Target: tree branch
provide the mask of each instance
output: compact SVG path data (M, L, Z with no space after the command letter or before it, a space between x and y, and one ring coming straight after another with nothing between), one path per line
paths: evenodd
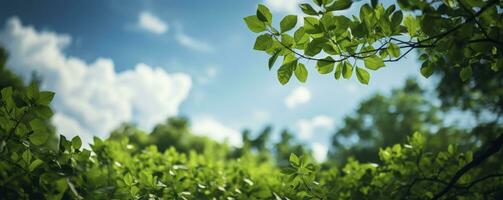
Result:
M476 184L480 182L484 181L491 178L503 177L503 173L498 173L500 174L491 174L480 178L476 180L471 182L467 187L468 190Z
M418 42L421 43L426 42L431 40L435 40L433 42L434 44L444 37L457 30L467 23L472 21L474 20L484 12L491 7L495 5L500 1L498 0L493 0L489 2L476 13L472 15L473 16L467 19L462 23L451 29L447 31L428 38Z
M454 187L458 180L466 173L473 168L476 167L481 164L487 159L491 156L499 152L503 145L503 133L493 141L492 140L491 144L488 149L487 149L478 156L473 160L464 166L456 172L449 182L447 186L444 187L441 191L434 195L435 196L431 199L434 200L438 199L441 197Z
M459 0L457 1L461 8L465 10L470 16L474 18L474 21L477 25L482 33L488 41L495 43L499 45L503 46L503 42L501 42L497 40L490 37L488 33L483 27L481 23L476 18L475 13L473 13L473 10L468 8L463 4L461 0Z

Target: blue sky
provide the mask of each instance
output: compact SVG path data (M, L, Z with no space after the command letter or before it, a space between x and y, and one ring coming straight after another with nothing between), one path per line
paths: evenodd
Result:
M105 138L107 131L122 121L134 122L146 129L167 116L182 115L191 118L195 130L218 140L228 137L238 146L239 131L246 127L257 131L267 124L272 124L277 135L282 128L287 128L295 132L299 140L312 146L322 159L334 129L338 127L343 116L350 113L361 99L375 92L388 92L391 88L400 86L408 76L418 77L419 66L414 53L399 62L390 64L376 72L372 72L369 86L360 85L354 76L351 80L334 80L332 75L318 75L313 69L315 63L308 63L309 75L307 83L302 84L293 79L285 86L280 85L276 78L276 72L267 70L267 55L252 49L256 35L247 30L242 18L255 13L256 5L263 2L271 7L276 21L286 13L298 13L294 0L237 1L233 0L209 1L157 1L153 0L133 1L112 0L100 1L95 0L77 1L8 1L0 0L0 43L11 52L10 67L16 72L25 76L36 70L44 80L44 88L58 92L54 104L57 115L55 122L62 134L75 135L98 135ZM350 10L341 14L357 13L358 5L353 5ZM80 84L72 85L75 79L84 81ZM37 44L50 47L38 48Z

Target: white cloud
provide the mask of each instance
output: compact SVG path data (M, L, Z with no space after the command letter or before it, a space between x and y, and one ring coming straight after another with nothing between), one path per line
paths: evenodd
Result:
M264 0L265 5L269 7L272 12L286 13L290 13L292 14L300 11L298 5L304 1L298 0Z
M299 131L299 137L302 139L310 139L315 134L326 133L330 133L334 128L334 119L330 117L324 115L320 115L310 119L302 119L297 122L296 125Z
M311 94L309 90L305 87L304 86L300 86L296 88L285 98L285 105L289 108L291 109L298 105L306 103L311 100Z
M220 142L228 141L232 146L240 147L242 144L242 139L241 134L239 131L229 127L223 124L217 120L209 116L201 116L199 117L195 117L192 122L192 129L194 134L208 136L208 137Z
M214 48L210 45L204 41L194 38L186 34L181 31L179 31L175 36L176 41L181 45L192 50L202 52L213 52L214 50Z
M313 154L314 158L319 162L323 162L326 158L328 149L326 145L319 143L314 143L312 146Z
M99 58L90 64L77 57L67 56L63 51L71 42L71 36L44 31L37 31L31 26L23 26L18 18L14 17L8 20L6 26L0 33L0 41L10 53L8 64L12 70L26 79L34 72L41 76L43 80L42 89L55 91L56 95L53 104L56 114L53 120L60 133L71 136L77 134L83 136L83 139L90 139L92 134L103 137L122 122L129 121L137 123L141 128L149 129L158 122L162 122L166 117L176 115L180 104L186 99L192 83L190 75L182 73L175 73L169 74L162 69L151 67L145 64L137 64L134 69L127 70L119 73L114 70L114 63L111 59Z
M142 11L138 16L137 26L141 29L157 34L162 34L168 31L169 25L151 13L146 11Z

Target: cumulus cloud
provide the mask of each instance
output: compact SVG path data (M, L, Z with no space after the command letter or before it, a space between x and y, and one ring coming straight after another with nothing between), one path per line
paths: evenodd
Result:
M195 51L204 52L213 52L214 50L214 48L210 45L204 41L194 38L186 34L181 31L179 31L175 36L176 41L181 45L187 48Z
M264 2L266 6L268 6L272 12L287 13L292 13L299 12L299 10L298 6L301 2L305 2L301 0L265 0Z
M42 89L55 91L56 95L53 103L56 113L53 119L59 133L72 136L78 134L89 142L92 134L103 137L122 122L127 121L137 123L141 128L150 129L155 124L163 121L166 117L176 115L180 104L186 99L192 84L191 77L183 73L168 73L160 68L156 68L140 63L133 68L119 73L114 70L114 64L112 60L104 58L99 58L90 64L77 57L67 56L63 51L71 42L71 36L47 31L37 31L31 26L24 26L18 18L14 17L8 20L6 26L0 33L0 42L9 52L9 58L8 65L12 70L26 79L34 72L41 76L43 80Z
M334 119L330 117L324 115L320 115L310 119L302 119L297 122L296 125L299 131L299 137L302 139L308 139L312 138L313 134L318 133L330 133L334 128Z
M208 137L220 142L228 141L230 145L237 147L242 146L242 139L241 134L239 131L229 127L223 124L219 121L209 116L201 116L199 117L195 117L192 121L192 129L194 134L208 136Z
M298 105L306 103L310 101L311 97L311 93L307 88L303 86L300 86L296 88L285 98L285 105L289 108L291 109L297 106Z
M323 162L326 158L328 149L326 145L319 143L313 143L312 147L313 153L314 158L319 162Z
M169 27L167 23L163 21L159 18L151 13L146 11L142 11L138 16L137 26L141 29L152 33L158 34L162 34L166 32L167 32Z

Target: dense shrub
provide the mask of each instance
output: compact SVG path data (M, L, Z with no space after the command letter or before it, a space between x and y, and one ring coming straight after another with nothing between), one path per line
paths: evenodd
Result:
M48 106L54 94L50 92L39 92L36 87L30 86L26 92L5 88L1 91L0 112L1 141L0 156L0 198L5 199L167 199L346 199L428 199L447 185L450 178L460 168L473 159L473 152L459 152L455 145L448 146L444 151L434 154L427 151L424 147L427 142L422 134L416 133L410 138L408 144L398 144L380 150L379 157L381 164L369 163L361 163L350 159L343 168L332 168L322 169L308 157L291 154L289 159L290 165L282 168L276 166L273 162L260 160L257 153L245 152L238 158L212 156L217 150L207 150L198 153L194 150L182 153L172 146L161 153L155 145L140 148L130 143L128 138L102 140L96 137L90 149L82 148L82 143L79 137L70 139L60 136L59 145L53 147L49 141L51 134L44 122L51 116L52 112ZM489 171L475 169L470 171L444 196L445 198L478 199L502 197L503 175L493 173L503 171L503 164Z

